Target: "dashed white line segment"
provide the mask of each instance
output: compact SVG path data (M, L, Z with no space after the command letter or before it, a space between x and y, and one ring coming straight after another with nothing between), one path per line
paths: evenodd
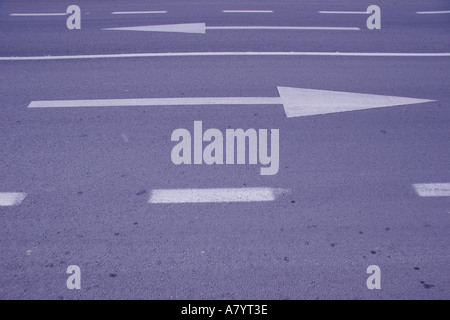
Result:
M221 12L226 13L272 13L275 11L271 10L224 10Z
M271 202L276 200L281 195L289 192L289 190L268 188L225 188L221 189L167 189L153 190L148 203L155 204L175 204L198 203L229 203L252 202Z
M364 12L360 11L362 12L354 11L319 11L319 13L324 14L368 14L368 12Z
M0 207L4 207L17 206L21 204L26 197L27 195L26 193L6 192L0 192Z
M66 13L11 13L10 16L19 16L23 17L40 16L64 16L68 14Z
M166 14L169 12L167 11L124 11L122 12L113 12L110 14L117 15L124 15L141 14Z
M450 183L429 183L427 184L414 184L413 186L417 194L422 197L450 197Z
M428 14L450 14L450 10L448 11L429 11L415 12L418 14L425 14L423 15Z

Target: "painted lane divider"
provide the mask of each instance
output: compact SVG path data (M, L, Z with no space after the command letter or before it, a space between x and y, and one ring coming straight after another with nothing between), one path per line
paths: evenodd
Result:
M364 11L359 11L361 12L355 11L319 11L319 13L324 14L362 14L366 15L371 13L370 12Z
M0 207L3 207L16 206L20 205L26 197L28 195L25 193L5 192L7 193L0 192Z
M450 14L450 10L446 11L429 11L415 12L418 14L424 14L422 15L429 14Z
M428 184L414 184L413 186L417 194L422 197L450 197L450 183L430 183Z
M173 57L201 57L210 56L215 57L238 56L263 56L280 57L284 56L289 57L311 56L316 57L331 57L393 57L404 58L425 57L429 58L450 57L450 52L425 53L425 52L408 53L380 52L170 52L168 53L133 53L111 54L89 54L85 55L45 56L22 56L0 57L0 61L36 61L71 60L98 59L113 59L136 58L150 58Z
M113 12L110 14L117 15L123 15L140 14L166 14L169 12L167 11L125 11L123 12Z
M220 98L205 97L203 98L160 98L138 99L118 99L96 100L76 100L32 101L27 108L68 108L91 107L137 107L160 106L190 106L213 105L283 105L287 118L327 114L371 109L425 103L435 101L431 100L365 94L307 89L284 87L278 87L279 97L242 97Z
M26 17L41 16L65 16L68 14L66 13L11 13L10 16Z
M101 30L112 31L132 31L155 32L189 33L196 34L206 34L206 30L307 30L350 31L358 31L361 29L357 27L309 27L279 26L220 26L210 27L203 23L188 23L186 24L156 25L130 27L108 28L104 28Z
M274 13L274 11L272 10L224 10L221 12L226 13Z
M290 192L290 190L269 188L215 188L211 189L167 189L153 190L148 203L155 204L175 204L198 203L228 203L251 202L270 202L275 201L282 195Z

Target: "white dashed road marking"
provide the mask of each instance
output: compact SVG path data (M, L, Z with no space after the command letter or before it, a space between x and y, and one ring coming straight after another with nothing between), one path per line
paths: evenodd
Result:
M319 13L324 14L368 14L368 12L364 12L350 11L319 11Z
M40 16L64 16L68 14L66 13L11 13L10 16L19 16L23 17Z
M117 15L122 15L139 14L165 14L169 12L167 11L128 11L126 12L113 12L110 14Z
M429 11L417 12L417 14L450 14L450 10L448 11Z
M221 12L226 13L272 13L275 11L271 10L224 10Z
M6 193L0 193L0 206L6 207L9 206L17 206L21 204L28 194L24 193L20 193L8 192Z
M429 184L414 184L413 186L418 195L422 197L450 197L450 183L431 183Z
M268 202L275 201L280 195L290 192L284 189L262 188L226 188L224 189L176 189L154 190L152 192L148 203L155 204L172 204L195 203L228 203L251 202Z

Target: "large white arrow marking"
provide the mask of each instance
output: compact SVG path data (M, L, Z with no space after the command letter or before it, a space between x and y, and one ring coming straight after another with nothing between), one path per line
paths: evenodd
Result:
M278 87L279 97L241 97L219 98L160 98L138 99L118 99L96 100L72 100L50 101L32 101L27 108L65 108L88 107L125 107L148 106L189 106L214 105L283 105L288 118L362 110L425 103L435 101L431 100L387 96L318 90L282 87Z
M205 34L207 30L324 30L347 31L357 31L361 29L357 27L293 27L285 26L287 27L279 26L224 26L210 27L203 23L189 23L187 24L157 25L130 27L109 28L105 28L101 30L124 31L134 31L157 32L187 33L200 34Z

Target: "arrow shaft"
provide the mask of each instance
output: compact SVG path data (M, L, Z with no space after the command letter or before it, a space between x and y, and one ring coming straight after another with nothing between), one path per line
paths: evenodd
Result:
M216 26L212 27L206 26L206 30L325 30L348 31L358 31L361 29L357 27L299 27L279 26L281 27L273 26Z
M126 107L149 106L189 106L212 105L275 105L282 104L281 98L277 97L273 98L267 97L232 97L228 98L162 98L140 99L127 99L85 100L65 100L43 101L32 101L27 108L70 108L93 107Z

